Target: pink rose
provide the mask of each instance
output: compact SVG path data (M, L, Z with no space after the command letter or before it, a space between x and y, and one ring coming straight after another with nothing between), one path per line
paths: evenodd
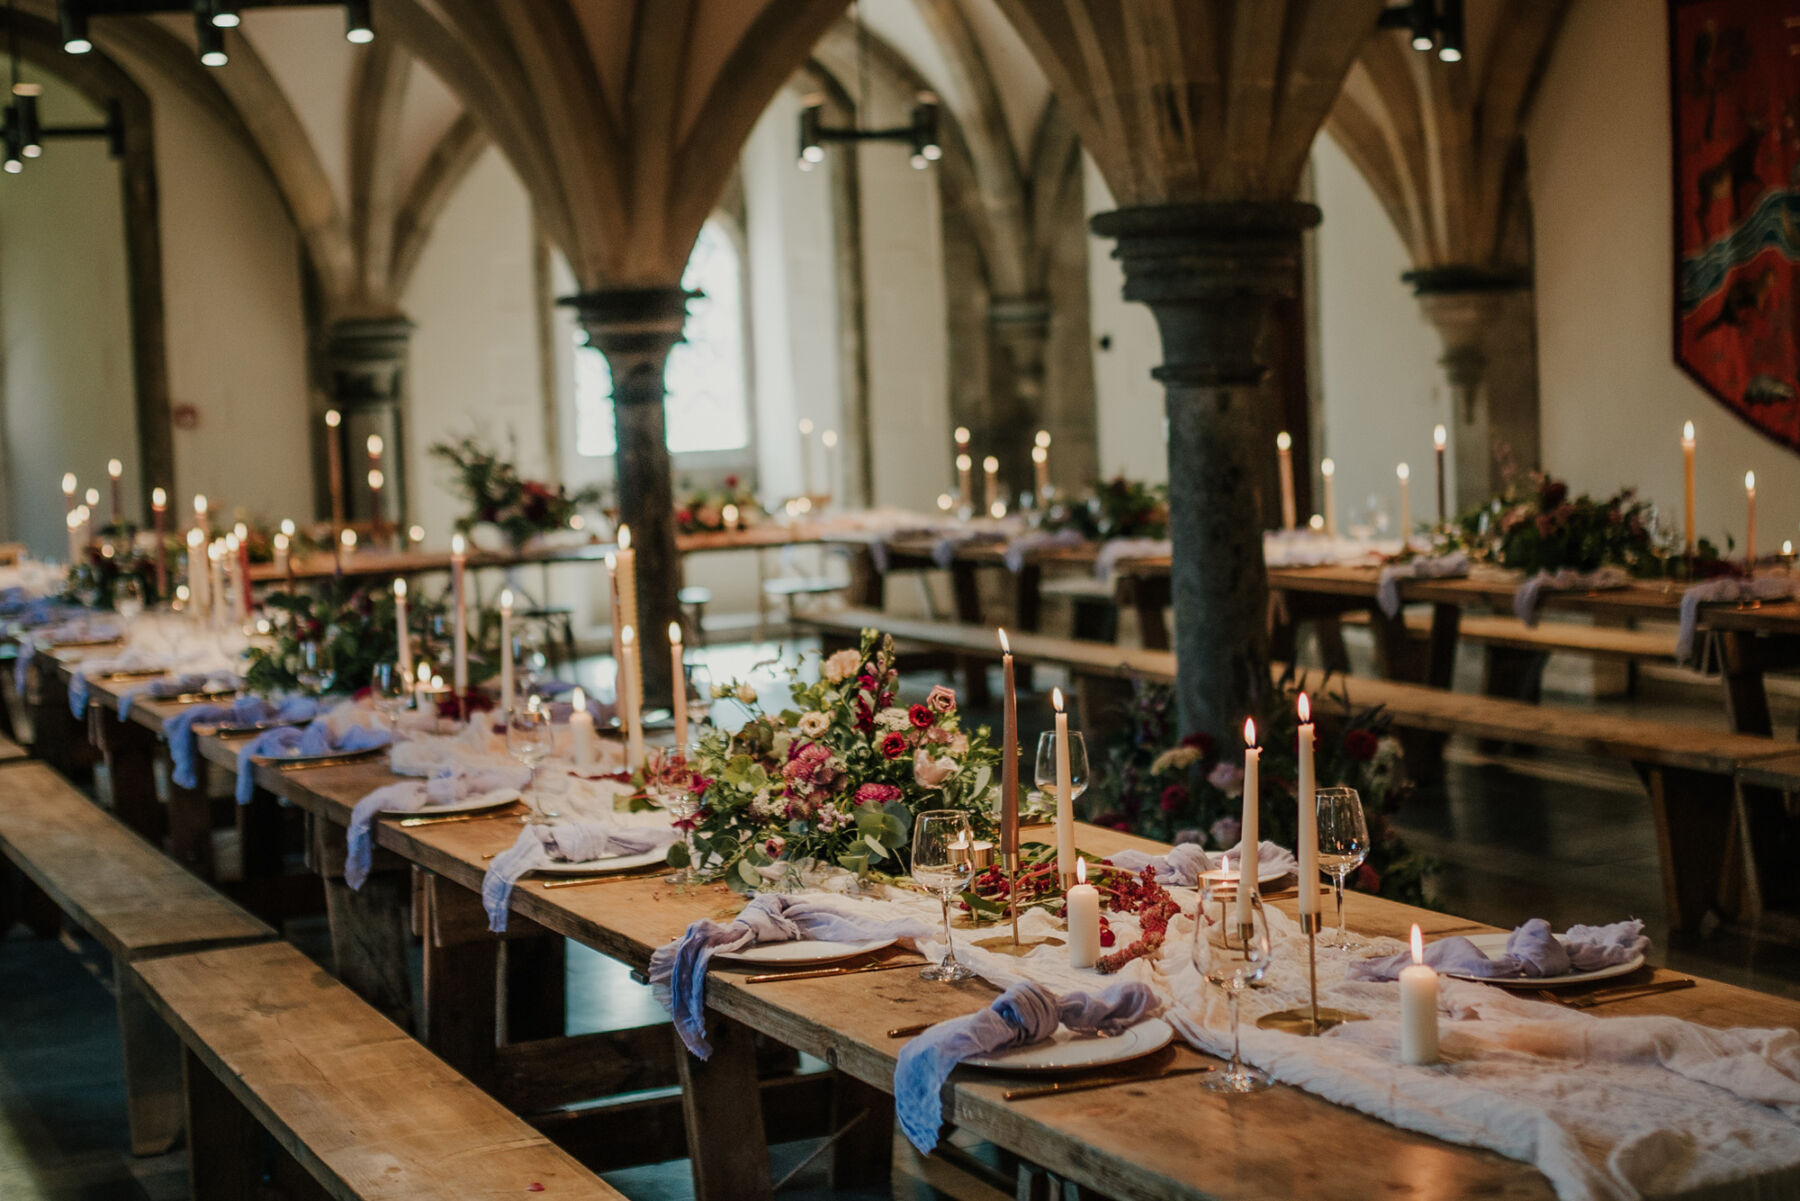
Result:
M954 690L944 685L938 685L933 687L927 697L926 704L934 711L941 714L948 714L956 709L956 694Z
M935 758L924 747L915 751L914 764L914 780L920 787L928 789L938 789L955 774L957 767L955 760L947 756Z

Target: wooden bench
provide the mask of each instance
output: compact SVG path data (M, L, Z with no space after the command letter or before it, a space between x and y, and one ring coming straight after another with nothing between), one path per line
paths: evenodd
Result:
M127 965L204 948L263 942L277 937L274 931L182 869L100 809L45 765L32 763L0 772L0 852L69 919L93 936L113 958L133 1153L152 1154L167 1150L180 1132L179 1049L144 1005Z
M284 1150L274 1174L278 1182L302 1169L324 1196L342 1201L410 1201L415 1198L500 1198L540 1193L564 1201L616 1201L620 1194L413 1040L295 949L280 942L164 958L134 965L143 993L186 1048L183 1063L189 1132L191 1195L198 1201L238 1201L261 1194L264 1131Z
M0 735L0 766L19 763L26 763L31 762L31 756L26 750L4 735Z
M1380 706L1400 729L1499 741L1631 764L1649 793L1661 855L1665 898L1672 926L1689 929L1720 903L1741 914L1757 889L1753 870L1746 874L1739 865L1750 857L1733 855L1740 825L1733 787L1741 768L1797 750L1792 743L1659 721L1456 692L1421 684L1339 675L1315 680L1323 712L1343 712L1343 696L1356 711ZM1173 652L1122 648L1106 644L1009 632L1018 661L1065 668L1073 677L1083 723L1093 728L1121 679L1172 683L1177 666ZM885 630L901 642L997 659L1001 653L993 631L982 627L897 619L872 610L855 609L801 619L829 642L851 644L864 626Z

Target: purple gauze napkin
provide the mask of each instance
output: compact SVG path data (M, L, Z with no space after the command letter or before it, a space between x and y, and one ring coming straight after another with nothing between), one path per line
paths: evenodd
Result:
M899 1054L894 1080L897 1117L909 1140L926 1155L935 1148L942 1123L942 1087L956 1066L969 1057L1050 1039L1061 1024L1078 1033L1117 1034L1150 1014L1159 1004L1150 987L1138 981L1120 982L1095 995L1078 992L1059 997L1040 984L1027 981L1013 985L986 1009L936 1024L907 1043Z
M483 879L482 896L492 932L503 933L507 927L509 900L516 882L527 873L552 862L583 863L603 856L643 855L674 842L679 834L672 827L620 825L598 819L557 821L547 824L530 825L521 831L514 845L494 858Z
M452 767L440 768L429 781L409 780L377 788L358 801L353 808L346 834L347 849L344 873L346 885L357 891L366 881L372 862L371 828L377 813L420 810L434 805L441 806L504 790L511 790L515 795L529 785L531 774L524 766L503 765L460 772Z
M1603 926L1572 925L1559 940L1545 919L1529 919L1509 936L1504 954L1494 959L1463 937L1444 938L1426 946L1425 964L1452 975L1485 978L1542 978L1595 970L1628 962L1649 949L1641 920L1630 919ZM1348 965L1348 978L1355 980L1382 981L1395 979L1412 961L1410 951L1384 957L1354 961Z
M199 723L222 722L244 725L275 719L302 721L313 719L320 708L316 698L297 695L277 701L255 696L238 697L229 704L201 704L186 708L164 721L163 732L169 747L172 766L171 779L179 787L192 789L198 786L197 761L197 742L192 728Z
M1241 843L1224 852L1210 853L1192 843L1174 846L1167 855L1152 855L1144 851L1129 849L1115 852L1107 857L1107 862L1126 871L1141 872L1147 867L1155 867L1159 884L1193 887L1198 885L1200 873L1212 870L1217 862L1238 863ZM1258 843L1260 865L1280 866L1286 873L1296 870L1297 864L1293 853L1273 842L1265 840Z
M327 721L321 717L302 728L287 727L272 729L258 735L238 752L236 798L239 805L249 804L254 792L252 757L316 756L336 752L354 752L388 745L392 738L388 731L352 726L335 738Z
M674 943L658 948L652 955L649 975L656 999L672 1017L677 1032L692 1053L702 1059L710 1058L711 1048L705 1034L704 989L706 970L715 952L735 952L748 946L805 939L853 942L887 939L932 937L936 926L909 916L886 920L846 912L820 894L792 896L765 892L752 899L732 922L723 924L709 919L698 920Z

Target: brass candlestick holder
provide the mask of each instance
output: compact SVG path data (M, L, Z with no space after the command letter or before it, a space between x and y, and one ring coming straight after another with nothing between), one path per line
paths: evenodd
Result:
M998 953L1019 956L1041 946L1063 946L1065 941L1052 936L1025 942L1020 933L1018 887L1020 857L1018 851L1009 852L1000 851L1002 866L1008 882L1007 916L1011 927L1010 935L1002 934L975 941L973 945L982 949Z
M1258 1027L1306 1036L1316 1036L1339 1025L1366 1019L1366 1015L1331 1007L1321 1007L1318 1002L1316 940L1324 922L1317 912L1300 915L1298 920L1307 937L1309 1001L1308 1006L1267 1013L1257 1020Z

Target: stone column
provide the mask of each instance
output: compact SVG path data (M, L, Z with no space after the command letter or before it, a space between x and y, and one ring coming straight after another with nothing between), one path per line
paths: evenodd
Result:
M1171 515L1179 733L1209 732L1226 748L1234 744L1246 716L1261 716L1269 687L1268 587L1262 548L1265 506L1278 503L1258 490L1260 458L1269 454L1259 407L1268 403L1260 388L1268 370L1257 354L1275 300L1298 292L1302 233L1319 222L1321 212L1310 203L1224 202L1129 208L1095 216L1090 224L1096 234L1117 239L1126 299L1147 303L1159 326L1165 362L1152 373L1166 388Z
M1452 453L1455 465L1454 509L1460 511L1485 502L1505 485L1497 458L1503 450L1521 469L1535 466L1538 459L1538 410L1534 343L1530 328L1530 276L1527 270L1453 266L1406 272L1402 279L1413 286L1424 312L1441 336L1445 352L1440 359L1453 396Z
M573 307L591 345L606 356L613 378L616 439L615 470L621 521L630 527L637 558L638 630L647 705L662 707L671 703L671 672L666 639L670 623L678 619L681 563L676 544L670 455L667 448L664 373L669 352L682 340L689 292L679 287L602 289L560 299L559 303Z
M994 371L995 385L990 415L994 452L1001 459L1001 475L1009 508L1017 506L1019 494L1033 487L1034 476L1030 453L1036 429L1050 427L1050 416L1045 409L1045 365L1051 314L1050 302L1044 296L995 297L989 303L989 322L995 354Z
M337 430L343 462L346 516L353 521L374 519L367 479L370 467L366 448L370 434L379 435L384 443L381 466L384 476L384 519L390 527L404 528L405 504L403 391L412 323L402 316L343 318L330 324L320 350L320 373L329 406L337 408L345 418ZM329 513L328 484L320 489L323 511ZM325 432L322 420L316 428Z

